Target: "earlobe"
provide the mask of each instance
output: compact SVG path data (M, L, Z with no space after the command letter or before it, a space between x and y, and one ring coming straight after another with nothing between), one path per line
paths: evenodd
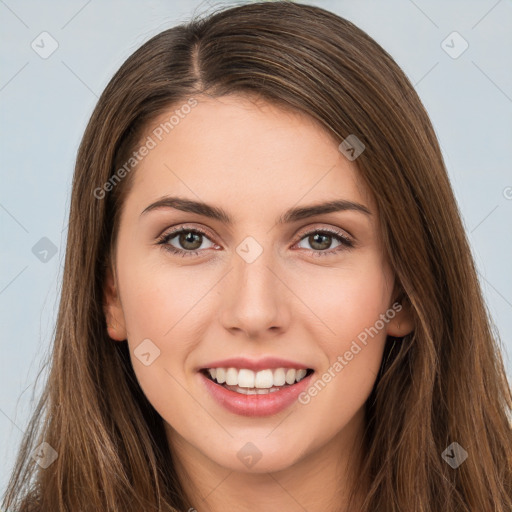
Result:
M124 316L117 288L113 274L110 268L109 268L106 273L104 288L103 308L107 326L107 331L110 338L117 341L123 341L127 339L127 335Z
M400 300L395 302L392 308L395 312L395 316L391 319L387 325L387 334L394 337L401 338L411 333L414 329L414 318L411 307L408 300Z

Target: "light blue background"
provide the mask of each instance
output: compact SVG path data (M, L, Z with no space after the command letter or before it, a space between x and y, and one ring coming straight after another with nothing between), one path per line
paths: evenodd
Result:
M1 338L0 373L0 494L4 491L8 474L30 412L34 406L34 383L42 359L47 354L56 317L65 242L71 178L77 148L88 119L101 91L122 62L153 34L187 20L195 12L209 12L217 2L147 0L143 1L48 1L0 0L1 37L0 52L0 136L1 154L0 223L1 234L0 303ZM488 306L508 353L512 355L512 187L512 135L512 4L510 0L450 1L443 0L333 1L309 1L349 19L376 39L398 62L415 85L431 117L438 136L472 247ZM454 60L441 48L441 43L452 32L457 30L470 46L461 56ZM58 42L58 49L45 61L31 47L31 42L45 30ZM57 247L58 253L45 264L35 257L31 248L44 236ZM512 363L506 358L508 373L512 376Z

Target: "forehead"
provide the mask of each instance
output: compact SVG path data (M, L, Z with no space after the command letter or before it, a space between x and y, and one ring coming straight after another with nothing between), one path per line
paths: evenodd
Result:
M130 195L141 204L166 194L180 195L219 204L230 204L235 208L246 205L270 208L342 198L363 203L373 210L373 202L370 194L359 177L356 164L346 159L339 151L335 138L315 120L304 114L277 106L264 101L240 96L225 96L217 98L197 96L194 108L182 108L176 104L148 125L141 142L151 140L151 148L137 166Z

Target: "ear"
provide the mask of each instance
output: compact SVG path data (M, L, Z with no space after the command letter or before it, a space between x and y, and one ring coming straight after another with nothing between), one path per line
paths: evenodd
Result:
M414 316L412 312L412 307L406 295L400 294L398 298L393 301L390 309L395 312L395 316L391 319L387 325L387 334L394 337L400 338L409 334L413 331L415 326L414 321Z
M104 285L104 298L103 307L107 325L107 331L110 338L117 341L123 341L127 339L127 335L124 316L117 288L116 281L113 275L111 267L109 267L106 273Z

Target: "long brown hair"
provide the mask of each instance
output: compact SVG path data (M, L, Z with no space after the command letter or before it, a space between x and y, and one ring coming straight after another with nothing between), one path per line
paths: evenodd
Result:
M164 31L147 42L125 62L106 87L92 115L79 149L74 176L62 291L48 381L23 442L3 504L9 510L49 512L119 511L126 512L187 510L190 505L184 495L163 430L163 421L143 395L131 366L126 342L115 343L108 337L102 303L105 272L111 261L121 206L136 168L100 197L98 193L127 160L157 116L202 94L217 97L228 94L252 94L315 118L339 143L352 133L366 146L356 165L377 203L384 245L405 303L412 309L416 327L411 334L386 344L382 368L366 406L365 457L356 482L369 482L366 488L354 489L366 496L363 510L385 512L483 511L510 512L512 508L511 411L512 399L492 325L482 297L473 260L433 128L417 94L394 60L369 36L349 22L318 7L283 1L254 3L233 7ZM30 453L44 441L59 454L47 470L34 463ZM466 460L454 470L441 453L455 441L469 454Z

